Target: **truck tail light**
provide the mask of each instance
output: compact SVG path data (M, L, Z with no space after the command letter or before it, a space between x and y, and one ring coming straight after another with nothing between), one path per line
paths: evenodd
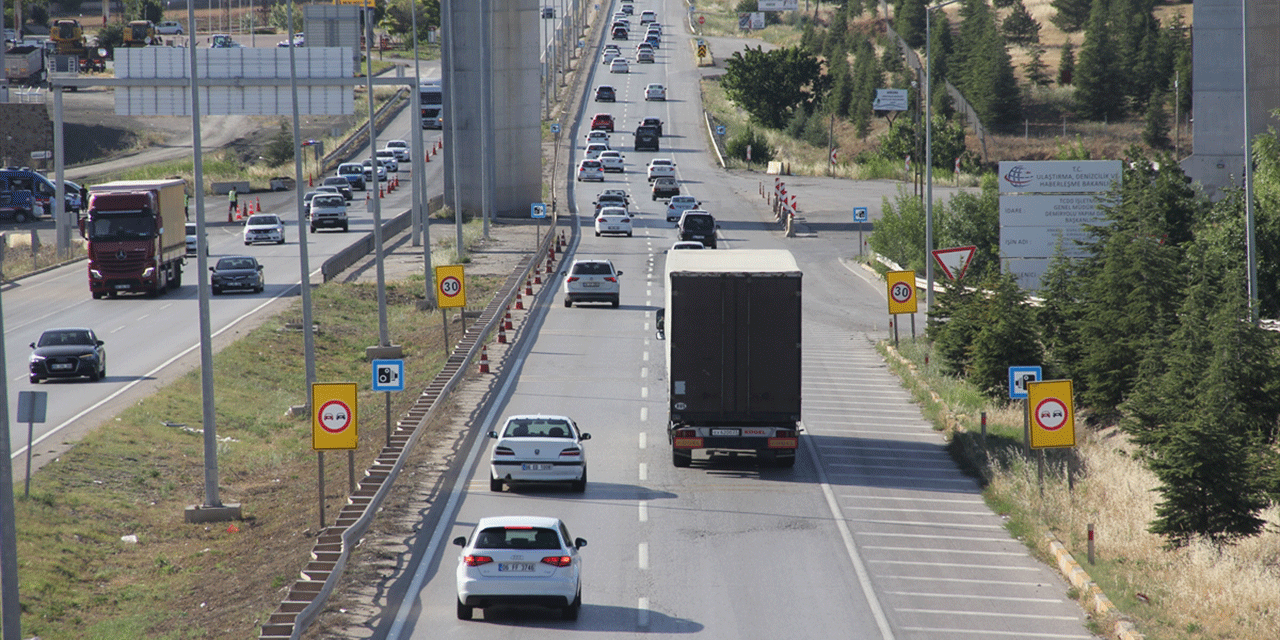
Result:
M696 437L696 431L693 429L680 429L675 431L675 437Z
M476 555L468 555L464 557L464 562L467 566L474 567L479 566L493 562L493 558L488 556Z
M542 563L558 567L566 567L572 564L572 556L549 556L541 559Z

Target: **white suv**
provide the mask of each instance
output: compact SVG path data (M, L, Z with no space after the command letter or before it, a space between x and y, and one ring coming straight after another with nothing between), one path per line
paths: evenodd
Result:
M389 140L385 145L383 150L390 151L395 154L396 159L400 162L408 162L411 156L411 151L408 142L401 140Z
M616 309L620 303L620 290L619 277L623 272L615 269L611 261L598 259L584 259L575 261L565 275L564 286L565 292L564 305L571 308L575 302L608 302Z

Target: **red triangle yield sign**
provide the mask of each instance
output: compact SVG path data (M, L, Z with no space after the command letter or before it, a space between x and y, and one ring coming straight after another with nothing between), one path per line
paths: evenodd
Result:
M933 256L947 277L953 280L962 278L976 251L976 245L943 249L939 249L932 251Z

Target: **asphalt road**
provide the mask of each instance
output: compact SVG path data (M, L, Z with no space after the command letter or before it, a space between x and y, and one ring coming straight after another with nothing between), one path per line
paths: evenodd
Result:
M5 367L10 407L17 407L18 392L34 390L49 393L47 422L33 426L33 465L38 467L71 446L78 437L198 364L199 333L196 258L188 257L181 288L156 298L125 297L93 301L88 291L86 263L82 261L8 284L3 290ZM263 264L268 284L263 294L225 294L210 299L211 324L216 347L229 342L290 302L300 291L299 231L295 199L307 190L242 195L241 203L261 204L262 211L278 213L286 220L286 244L244 246L241 225L226 223L226 197L205 198L211 264L223 255L253 255ZM55 380L33 385L27 381L29 346L44 329L62 326L89 326L107 343L107 378L95 383L79 380ZM323 232L309 236L310 281L319 282L319 269L323 261L373 229L371 203L365 203L365 193L357 191L349 209L350 233ZM412 207L410 171L406 162L399 173L403 187L383 198L381 211L384 221ZM420 117L407 108L378 135L379 144L394 138L406 139L420 124ZM27 442L26 425L13 425L10 440L16 477L21 477ZM431 193L439 192L444 162L426 164L427 183ZM45 243L52 243L53 223L46 221L37 225ZM427 146L440 139L440 131L424 131ZM438 76L438 64L423 70ZM368 147L357 153L358 158L368 157Z
M564 519L573 535L585 538L583 607L578 622L561 622L556 611L496 606L463 623L454 617L456 547L436 547L410 560L395 601L403 603L377 635L390 638L544 638L594 634L696 635L713 638L1090 638L1081 609L1065 595L1067 584L1004 531L1002 520L983 504L978 486L948 459L943 444L872 347L888 335L884 285L844 261L856 251L857 227L834 222L796 238L785 238L756 191L759 175L725 173L710 162L687 32L678 25L686 6L677 0L640 0L635 10L656 8L668 29L654 65L633 65L631 74L610 74L598 62L588 90L605 82L619 88L618 104L586 103L575 131L573 161L582 158L582 139L594 112L612 112L620 123L613 144L626 154L627 172L608 175L604 184L570 183L584 231L570 258L608 257L623 271L621 308L596 305L563 308L558 294L547 297L533 342L517 358L518 375L474 429L483 434L511 414L536 412L571 415L593 437L586 444L590 482L584 495L557 488L488 491L490 441L481 437L461 457L470 461L452 495L459 499L453 518L431 537L445 541L467 533L480 517L515 514L548 515ZM653 157L675 158L683 188L720 219L720 247L791 249L804 269L804 427L802 451L794 469L759 468L750 460L696 463L688 469L673 468L665 435L666 384L663 345L654 338L653 313L662 305L664 252L676 238L662 206L649 198L643 166ZM590 228L593 196L604 187L628 189L637 215L634 237L595 237ZM644 116L658 116L667 121L660 153L630 151L630 130ZM651 81L668 85L668 102L643 102L643 88Z

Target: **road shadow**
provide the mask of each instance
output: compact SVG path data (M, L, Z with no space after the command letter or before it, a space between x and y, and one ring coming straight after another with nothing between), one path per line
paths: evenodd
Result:
M589 595L584 593L584 600L577 621L563 621L559 611L554 609L522 606L493 606L483 610L477 609L472 623L487 623L504 626L532 627L550 629L568 629L585 632L631 634L658 633L697 633L704 630L704 625L688 619L669 616L654 610L608 605L594 605L589 602Z

